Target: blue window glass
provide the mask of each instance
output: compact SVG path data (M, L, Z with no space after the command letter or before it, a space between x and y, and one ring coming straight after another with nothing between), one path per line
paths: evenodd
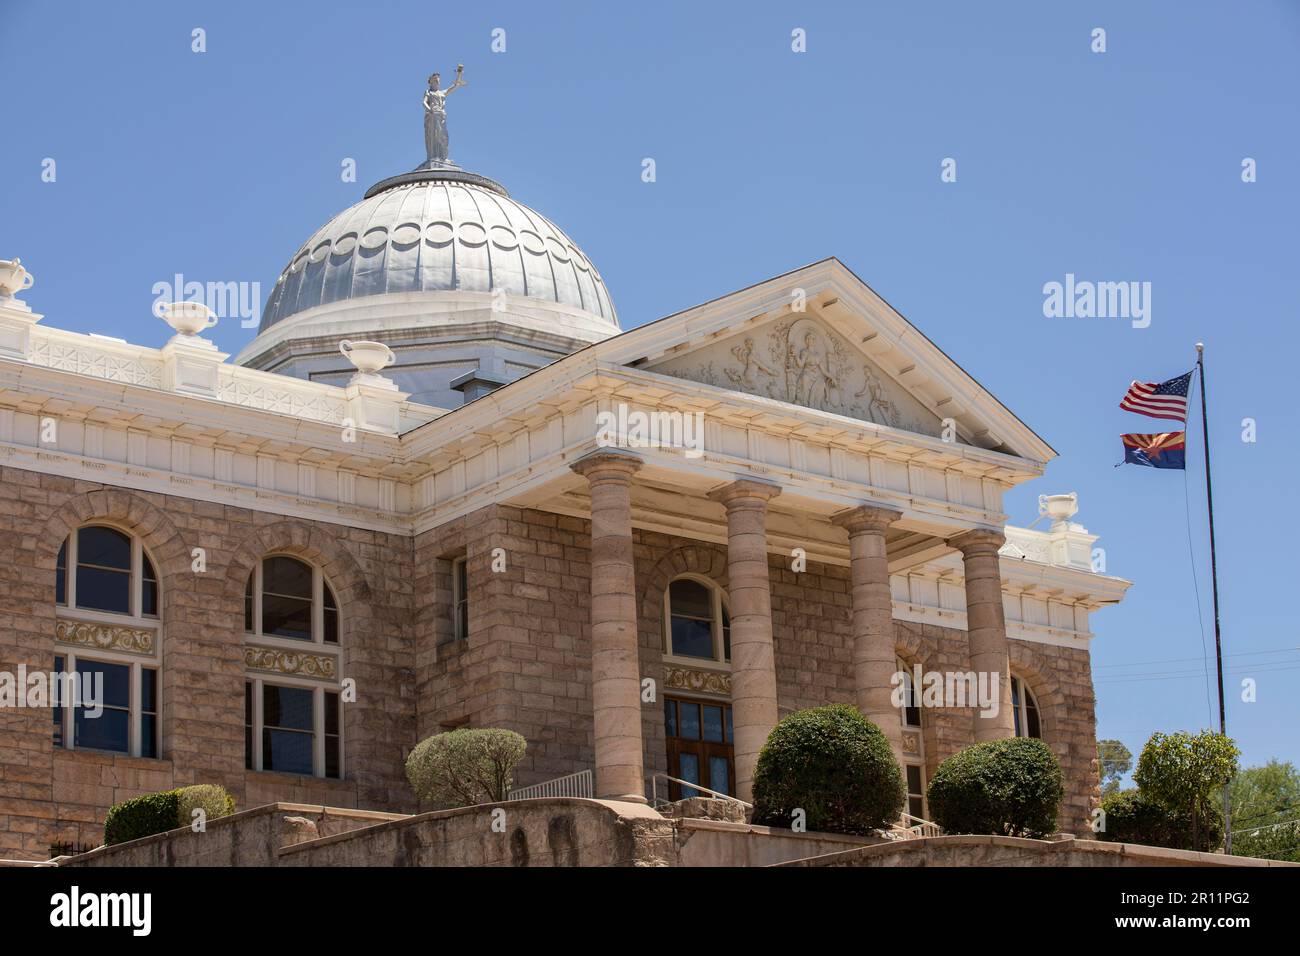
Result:
M718 792L726 794L731 794L730 784L729 763L726 757L711 756L709 760L710 770L710 778L709 787Z
M712 659L715 655L713 636L713 594L709 588L697 581L686 579L671 582L669 589L671 651L673 655L678 656Z
M710 742L723 742L724 736L722 706L706 705L703 708L703 740Z
M159 591L157 577L154 567L148 556L142 554L142 581L141 614L147 616L158 616L158 597Z
M130 753L130 666L89 660L78 660L76 664L81 700L74 702L73 724L74 744L76 748L92 749Z
M64 712L62 692L65 663L65 658L61 655L56 655L54 666L55 680L51 692L51 698L53 713L53 742L55 747L64 747Z
M67 540L65 539L59 550L56 563L56 603L60 605L66 605L67 601L66 591L67 587Z
M262 738L263 756L262 769L310 775L314 772L313 759L314 724L313 705L313 692L309 689L263 685L263 733Z
M293 558L275 555L263 561L262 613L262 634L308 640L312 640L312 570L310 566Z
M684 701L679 701L678 706L679 719L678 736L686 739L699 740L701 735L700 712L700 705Z
M682 753L679 756L679 778L692 783L700 783L700 770L698 757L694 754ZM681 798L685 799L703 795L694 788L682 786Z
M340 715L339 693L325 692L324 697L325 762L325 776L333 778L340 778L341 754Z
M159 753L158 732L158 700L157 671L152 668L141 668L141 757L157 757Z

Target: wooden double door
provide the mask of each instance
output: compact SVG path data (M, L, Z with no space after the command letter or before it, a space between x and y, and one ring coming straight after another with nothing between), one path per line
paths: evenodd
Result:
M665 697L665 725L667 748L668 775L703 786L723 794L734 795L735 779L731 706L724 702ZM675 783L670 783L670 795L673 800L709 794Z

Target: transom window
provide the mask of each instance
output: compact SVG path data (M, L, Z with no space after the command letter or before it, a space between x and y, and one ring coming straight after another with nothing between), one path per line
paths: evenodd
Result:
M730 662L731 647L730 616L722 590L712 583L692 577L681 577L671 582L665 594L665 623L664 650L669 656L724 662Z
M271 555L259 562L249 577L245 590L244 623L246 633L261 637L273 637L337 645L339 641L339 614L335 596L319 569L296 558L285 555Z
M112 527L101 525L90 525L79 529L65 540L59 551L56 564L56 603L62 606L90 611L138 617L157 618L159 609L159 590L157 574L139 539Z
M1017 737L1041 738L1041 727L1038 704L1034 696L1022 679L1013 675L1011 679L1011 695L1015 733Z

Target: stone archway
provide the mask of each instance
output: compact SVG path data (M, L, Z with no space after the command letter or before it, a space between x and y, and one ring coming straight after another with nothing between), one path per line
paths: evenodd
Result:
M142 494L122 489L106 488L85 493L68 499L46 518L37 537L34 560L37 568L50 572L49 587L52 595L54 587L53 575L59 550L70 533L84 524L100 521L118 525L139 537L157 564L159 573L165 579L190 570L190 553L177 527L166 513ZM164 599L169 590L164 579Z

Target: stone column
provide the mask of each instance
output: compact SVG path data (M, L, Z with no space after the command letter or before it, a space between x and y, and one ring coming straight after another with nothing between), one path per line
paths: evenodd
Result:
M900 511L865 505L832 516L832 522L848 530L851 561L854 696L858 709L884 732L898 761L902 764L902 714L893 702L894 687L891 682L897 668L897 660L885 535L889 525L902 516Z
M778 719L777 693L765 524L768 501L781 493L777 486L756 480L740 479L710 493L709 497L726 506L728 537L728 587L731 621L732 707L736 796L752 802L752 786L758 754Z
M948 543L963 553L970 662L977 676L997 673L1001 702L996 716L986 717L977 709L973 717L974 736L976 743L1015 736L1010 697L1009 659L998 551L1006 539L1001 531L993 529L974 529L950 539Z
M591 499L591 657L596 797L605 799L645 803L640 677L630 499L631 477L643 465L639 457L623 451L607 450L591 453L573 464L572 469L588 479Z

